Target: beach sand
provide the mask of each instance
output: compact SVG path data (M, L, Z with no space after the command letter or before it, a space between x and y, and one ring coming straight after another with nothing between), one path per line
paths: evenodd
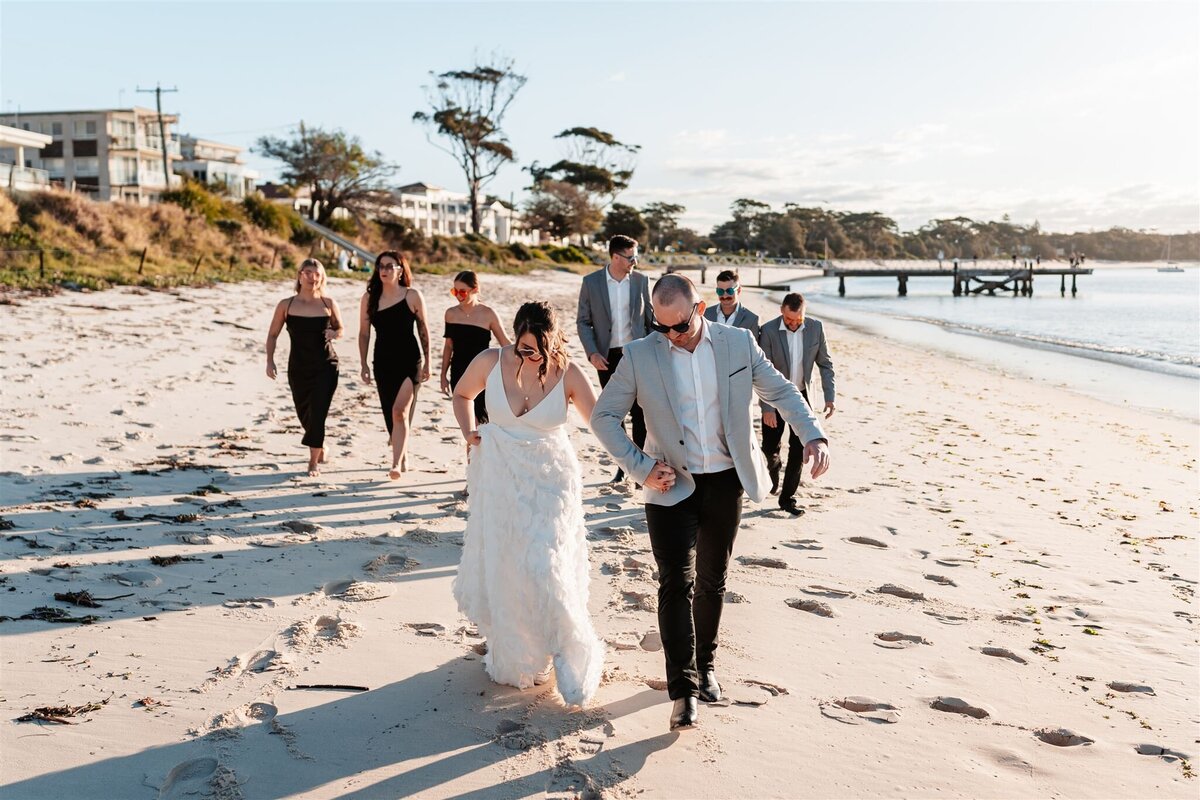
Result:
M671 734L656 628L654 566L637 497L605 485L615 467L576 414L571 430L585 470L592 612L609 647L605 679L595 702L582 712L566 709L549 685L524 691L490 684L481 666L482 640L456 609L451 592L465 521L463 446L448 400L435 391L449 278L417 276L433 319L435 382L421 391L408 475L387 481L388 448L374 388L358 380L357 307L363 284L333 277L330 290L347 316L340 384L329 419L330 462L320 478L309 478L284 372L288 342L281 336L279 380L265 378L263 344L272 307L291 291L285 282L159 292L130 289L29 299L0 307L3 361L0 614L18 618L43 606L97 619L91 624L13 618L0 623L0 798L753 797L1195 797L1198 711L1197 423L1116 405L826 323L839 386L829 474L801 489L802 518L747 502L730 575L717 668L730 701L702 709L698 730ZM572 332L578 275L546 272L522 277L482 276L484 295L506 321L526 298L550 299ZM103 600L93 609L55 601L54 594L83 591ZM72 724L18 720L37 708L86 706L46 713ZM767 321L778 307L749 291L744 300ZM317 684L369 689L302 689Z

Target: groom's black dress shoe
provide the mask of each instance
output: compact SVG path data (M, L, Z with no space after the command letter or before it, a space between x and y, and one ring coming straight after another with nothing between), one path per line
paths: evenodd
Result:
M623 470L619 468L615 475L609 482L613 484L620 483L624 482L625 478L625 474Z
M788 498L788 499L780 501L780 508L795 516L799 516L805 514L805 509L798 505L794 498Z
M700 672L700 681L698 691L699 700L708 703L718 702L721 698L721 688L713 668L709 668Z
M692 696L675 700L670 721L670 730L683 729L694 727L697 723L698 717L698 709L697 698Z

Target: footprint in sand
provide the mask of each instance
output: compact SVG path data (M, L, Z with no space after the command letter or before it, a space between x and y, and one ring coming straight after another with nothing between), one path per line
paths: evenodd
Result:
M320 650L333 645L348 646L348 640L358 636L360 631L357 625L334 616L324 615L296 622L287 629L289 644L296 649L305 651Z
M161 584L161 578L153 572L146 570L132 570L108 576L111 579L124 586L149 588L157 586Z
M972 705L958 697L937 697L930 703L930 707L936 710L968 716L978 719L983 719L990 717L990 712L984 708Z
M900 721L900 711L893 705L864 696L849 696L841 699L819 703L819 709L823 716L847 724L860 724L867 722L892 724Z
M810 551L818 551L824 549L824 546L820 544L818 540L812 539L801 539L784 542L781 544L794 549Z
M738 561L742 564L748 566L756 566L777 569L788 569L787 563L780 559L766 557L748 556L739 556Z
M724 596L724 602L730 604L740 604L749 603L748 599L739 593L727 590Z
M1177 760L1192 761L1192 756L1186 753L1157 745L1153 744L1140 744L1135 746L1135 750L1139 755L1155 756L1160 757L1169 763L1172 763Z
M880 549L888 549L889 545L881 541L869 537L859 536L854 536L844 540L848 542Z
M446 630L444 626L438 623L428 622L423 623L407 623L407 627L415 630L418 635L432 637L436 637L444 634Z
M651 630L642 637L639 644L642 650L654 652L662 651L663 647L661 636L656 630Z
M959 567L969 565L973 565L977 563L974 559L954 557L942 557L934 559L936 564L948 567Z
M545 789L545 797L549 800L601 800L603 794L593 778L581 770L567 763L560 763L555 769Z
M925 595L903 586L894 584L885 584L872 591L875 593L891 595L904 599L916 601L927 601Z
M836 616L835 611L829 605L818 601L798 598L793 598L785 601L789 607L819 616L830 618Z
M394 579L419 567L421 563L401 553L392 553L379 556L364 565L363 569L377 579L382 580L389 580Z
M625 603L626 610L632 610L652 612L657 611L657 597L655 594L632 591L622 591L622 598Z
M321 591L327 596L343 601L356 602L363 602L381 599L387 595L377 590L368 584L351 579L343 579L329 582L323 586Z
M159 791L158 800L168 800L199 795L209 788L211 779L216 775L220 763L215 758L197 758L179 764L169 771Z
M852 598L856 596L852 590L815 584L801 587L800 590L806 594L834 599L841 599Z
M957 587L957 583L948 577L934 574L925 574L923 577L927 580L945 586Z
M938 612L926 611L925 614L932 617L943 624L952 625L960 625L967 621L966 617L944 614Z
M1065 728L1042 728L1034 731L1034 736L1039 740L1057 747L1064 747L1085 746L1093 744L1094 740Z
M876 633L875 637L876 641L873 643L878 646L890 649L904 649L919 645L932 645L932 642L919 635L909 634L893 631L891 632Z
M993 647L985 647L977 648L979 652L988 656L1007 659L1023 665L1028 663L1025 659L1009 650L1005 648Z
M1116 692L1129 693L1140 693L1153 695L1157 694L1151 686L1121 681L1114 681L1107 684L1108 688Z

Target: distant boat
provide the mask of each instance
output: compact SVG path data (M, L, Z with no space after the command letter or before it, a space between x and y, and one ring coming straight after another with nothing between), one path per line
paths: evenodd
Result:
M1171 241L1172 235L1168 234L1166 245L1166 266L1158 268L1158 272L1172 273L1183 272L1184 270L1171 260L1170 255Z
M1167 273L1180 273L1184 272L1184 268L1177 266L1158 267L1157 270L1158 272Z

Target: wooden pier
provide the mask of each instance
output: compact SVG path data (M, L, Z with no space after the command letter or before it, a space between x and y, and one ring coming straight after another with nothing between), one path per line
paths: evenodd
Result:
M823 272L826 277L838 277L838 296L846 296L846 277L893 277L897 279L899 296L907 296L909 278L926 277L950 278L953 296L977 295L984 293L994 297L997 292L1006 293L1011 292L1013 296L1033 296L1035 276L1060 276L1060 295L1065 296L1067 292L1067 277L1071 277L1070 292L1072 296L1077 296L1077 276L1093 274L1092 268L1065 267L975 268L934 269L908 268L885 268L845 269L837 267L828 267ZM763 288L784 288L789 285L790 281L777 281Z

